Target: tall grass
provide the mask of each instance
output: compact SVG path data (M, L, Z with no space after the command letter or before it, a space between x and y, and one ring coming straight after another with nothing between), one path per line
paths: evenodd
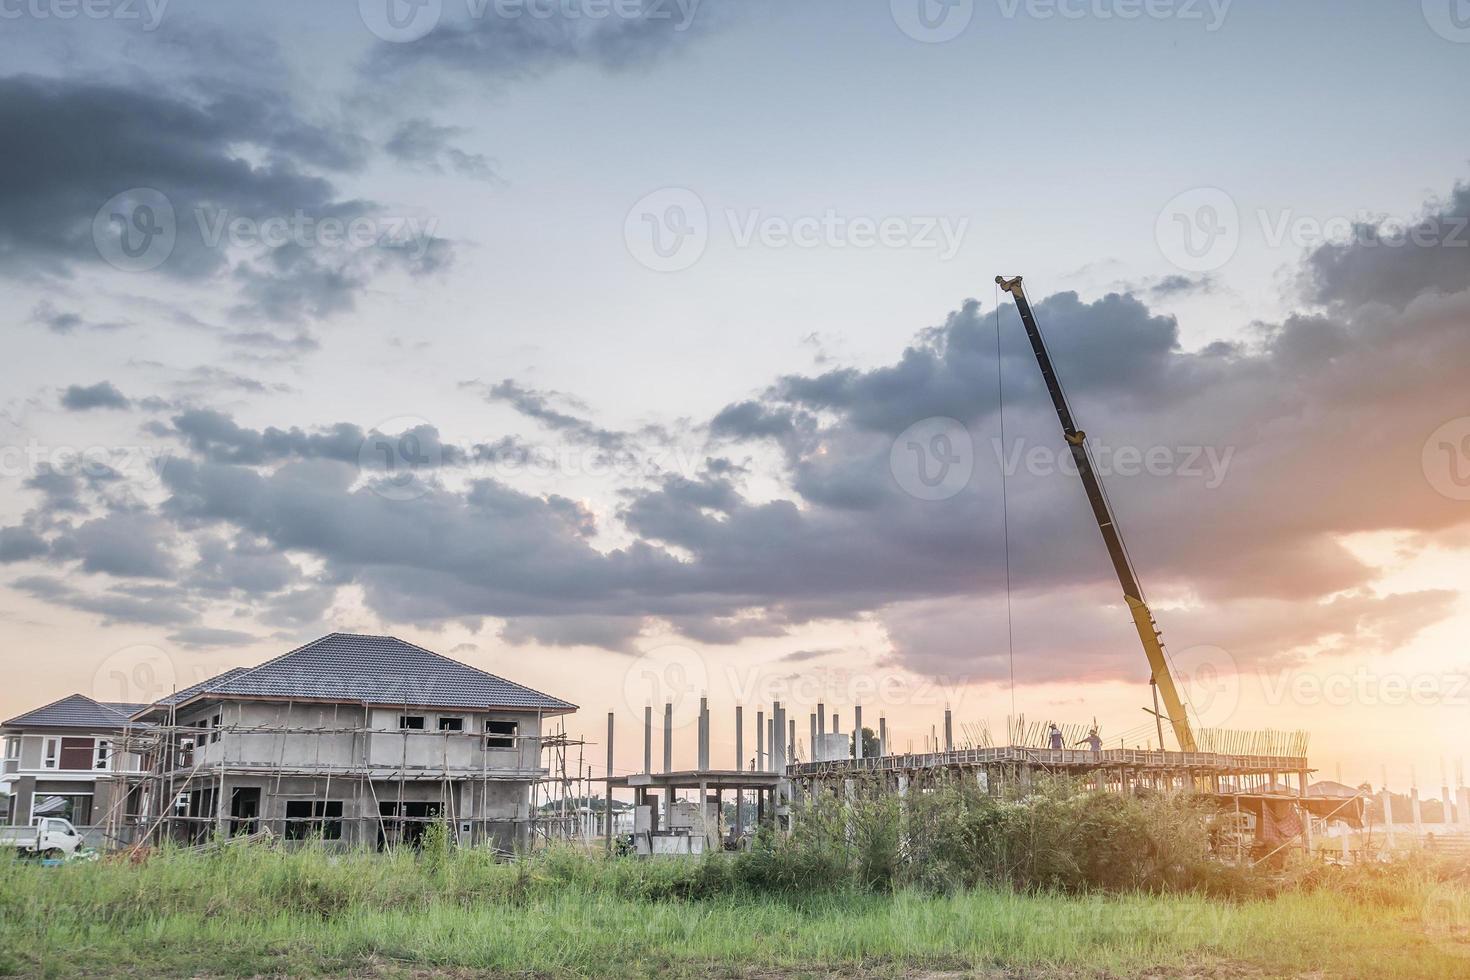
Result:
M1458 871L1424 865L1336 872L1313 870L1271 898L1251 878L1220 889L1206 851L1208 821L1183 800L1109 800L1054 787L1025 800L994 801L959 786L937 785L898 804L875 793L818 802L790 838L764 836L749 853L684 860L616 859L561 847L506 863L481 850L454 850L434 834L421 852L337 854L259 846L225 847L211 852L157 851L144 861L75 862L59 868L0 859L0 972L43 976L118 975L396 974L443 968L540 975L683 974L782 972L1012 971L1016 974L1206 970L1244 965L1267 975L1321 972L1327 976L1470 977L1470 882Z

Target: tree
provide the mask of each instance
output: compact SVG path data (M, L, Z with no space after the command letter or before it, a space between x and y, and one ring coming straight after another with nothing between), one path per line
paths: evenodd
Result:
M865 726L861 731L863 754L865 758L878 756L880 748L878 738L874 730ZM849 751L850 757L856 758L856 744L850 744Z

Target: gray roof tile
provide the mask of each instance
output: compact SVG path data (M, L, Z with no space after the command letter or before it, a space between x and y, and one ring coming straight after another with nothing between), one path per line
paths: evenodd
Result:
M226 698L233 696L284 699L311 699L398 706L468 708L504 708L558 712L574 711L578 706L469 666L394 637L332 633L256 667L228 673L174 696L177 704L205 695Z
M27 727L54 727L81 728L99 731L122 728L128 724L130 713L111 703L101 703L79 693L66 697L3 722L4 727L22 728Z

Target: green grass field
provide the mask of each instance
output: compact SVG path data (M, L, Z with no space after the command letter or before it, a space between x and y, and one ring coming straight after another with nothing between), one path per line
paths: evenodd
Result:
M215 854L159 853L143 863L77 862L55 869L9 859L0 863L0 972L27 976L500 975L928 976L949 973L1021 977L1140 976L1470 978L1470 887L1462 873L1406 868L1309 877L1276 896L1224 901L1191 894L1029 894L989 886L944 895L908 889L879 894L842 884L807 895L758 893L738 883L725 856L699 862L612 860L563 852L505 865L475 851L384 857L238 847Z

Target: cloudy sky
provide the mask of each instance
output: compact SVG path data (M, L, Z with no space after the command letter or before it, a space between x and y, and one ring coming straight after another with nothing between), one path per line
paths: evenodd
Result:
M445 0L227 4L189 0L29 0L0 5L0 254L8 355L0 361L0 612L5 628L3 715L75 692L139 701L337 629L396 634L582 704L572 728L598 733L610 709L623 720L619 767L641 758L632 726L647 699L713 699L717 762L731 752L730 706L784 699L801 722L815 702L888 716L898 748L919 747L948 704L962 723L1002 729L1008 715L1101 725L1108 741L1150 742L1146 665L1009 299L1000 303L993 276L1023 274L1200 725L1309 730L1323 775L1437 788L1470 731L1470 387L1470 154L1461 125L1470 31L1450 0L1412 4L1179 0Z

